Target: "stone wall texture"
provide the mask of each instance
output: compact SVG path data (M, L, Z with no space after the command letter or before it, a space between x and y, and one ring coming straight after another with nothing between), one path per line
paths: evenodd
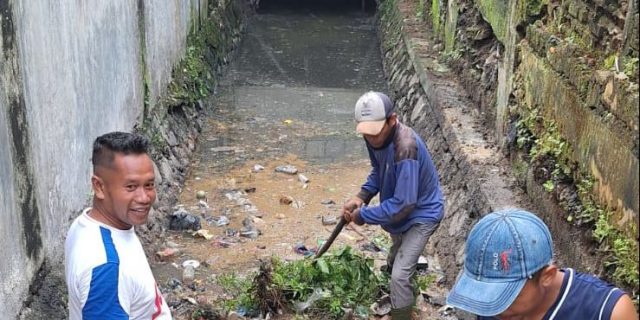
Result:
M167 108L157 108L172 79L174 66L184 57L188 33L203 26L213 11L218 15L227 14L229 0L210 3L206 0L177 1L123 0L95 2L48 2L9 0L0 3L1 34L0 43L0 241L0 257L0 315L11 320L20 312L31 282L45 260L50 267L60 268L65 234L70 222L90 200L90 161L92 142L98 135L115 130L130 131L148 119L160 119L178 126L180 121L186 129L167 129L172 139L167 151L180 150L184 153L193 149L194 132L199 129L190 122L202 108L193 108L172 117ZM160 175L165 185L175 179L176 168ZM158 161L159 168L167 168L166 161ZM237 37L237 28L228 28L228 32L234 31Z
M506 155L520 180L519 184L555 229L554 236L560 239L566 235L579 233L586 254L578 255L595 263L582 264L586 269L628 288L638 288L638 231L640 191L638 152L639 135L638 66L638 1L580 0L536 0L532 1L480 0L433 0L421 2L404 15L405 22L420 17L414 27L403 27L403 31L421 30L429 34L429 54L417 52L420 61L431 55L424 63L427 70L453 69L482 125L488 129L486 137ZM414 1L397 1L402 9ZM428 93L421 101L433 101L434 97ZM576 252L567 246L564 252ZM441 90L435 90L433 95L441 95ZM576 261L569 256L567 262Z

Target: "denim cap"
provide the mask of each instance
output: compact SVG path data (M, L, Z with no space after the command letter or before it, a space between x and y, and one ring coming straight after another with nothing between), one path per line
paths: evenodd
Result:
M393 113L394 105L390 98L383 93L379 92L369 91L361 96L357 101L355 107L355 119L357 123L356 130L358 133L370 135L376 135L380 133L388 117Z
M552 262L553 248L551 235L545 223L534 214L520 209L509 209L491 213L482 218L473 228L469 234L466 244L466 252L463 271L447 298L447 304L480 316L495 316L505 311L514 301L524 286L525 282L536 272Z

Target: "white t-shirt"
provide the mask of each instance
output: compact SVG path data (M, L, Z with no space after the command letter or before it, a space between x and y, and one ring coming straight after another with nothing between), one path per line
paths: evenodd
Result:
M140 242L133 229L121 230L108 226L95 220L88 216L89 207L75 220L68 231L65 246L65 268L66 280L69 293L69 319L150 319L163 320L172 319L168 306L160 293Z

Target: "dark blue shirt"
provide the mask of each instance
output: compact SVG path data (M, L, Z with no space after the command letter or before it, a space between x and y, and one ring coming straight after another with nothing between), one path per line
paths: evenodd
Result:
M438 223L442 218L444 201L440 187L438 175L426 146L417 134L409 127L397 122L393 133L381 148L374 148L367 142L367 147L371 161L372 169L361 191L370 195L380 194L380 206L364 206L360 212L362 218L368 224L379 224L385 230L392 234L399 234L407 230L413 225L419 223Z
M611 314L614 307L624 292L617 288L595 277L589 275L576 272L571 268L561 270L565 273L560 292L556 301L544 316L543 320L562 320L569 319L592 320L607 320L611 318ZM478 320L487 320L498 319L494 317L478 317Z

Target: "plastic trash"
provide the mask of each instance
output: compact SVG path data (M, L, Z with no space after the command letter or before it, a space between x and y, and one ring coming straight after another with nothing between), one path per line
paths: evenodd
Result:
M201 229L200 221L199 217L192 215L183 209L179 209L172 214L170 219L169 228L171 230L192 230L196 231Z
M294 251L297 253L302 255L306 257L310 257L315 255L317 251L317 249L315 248L308 248L303 244L298 244L294 247Z
M293 175L297 173L298 171L296 167L291 165L280 165L275 168L275 171L278 172L289 174Z
M305 183L303 184L309 183L310 180L304 175L302 174L298 174L298 180L303 183Z
M194 279L195 279L195 269L192 265L188 265L184 268L182 278L182 283L187 286L192 284Z
M330 292L328 291L323 290L320 288L315 288L313 293L308 297L306 301L303 301L295 302L293 306L296 312L301 313L303 312L310 307L317 301L321 299L330 297Z
M337 218L334 216L322 216L321 220L323 225L333 225L337 224Z
M224 226L229 224L230 222L227 216L222 215L217 219L216 224L219 227Z

